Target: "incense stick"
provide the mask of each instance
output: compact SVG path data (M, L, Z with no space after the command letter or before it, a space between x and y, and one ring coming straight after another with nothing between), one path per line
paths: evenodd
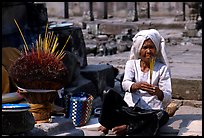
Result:
M16 25L17 26L19 31L21 35L25 45L24 44L24 49L27 56L27 54L28 46L26 42L22 32L16 20L14 18L14 21Z
M155 57L151 57L150 62L150 84L152 84L152 76L155 62Z

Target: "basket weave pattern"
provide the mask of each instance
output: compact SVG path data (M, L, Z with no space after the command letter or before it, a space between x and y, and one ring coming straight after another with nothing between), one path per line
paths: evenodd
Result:
M91 115L92 109L93 96L89 95L86 100L81 100L80 98L72 97L70 99L70 112L69 116L72 120L74 125L77 126L82 126L86 124L89 120Z

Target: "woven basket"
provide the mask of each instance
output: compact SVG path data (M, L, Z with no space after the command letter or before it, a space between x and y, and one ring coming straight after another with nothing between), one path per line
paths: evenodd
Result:
M30 108L29 110L33 115L36 122L37 123L43 123L50 122L51 115L52 105L55 99L58 94L59 93L55 90L28 90L20 88L18 88L18 93L25 98L28 103L30 104Z
M75 94L70 97L70 103L69 114L69 118L71 118L74 125L77 126L82 126L86 124L89 120L91 115L92 109L93 96L89 94L82 92Z

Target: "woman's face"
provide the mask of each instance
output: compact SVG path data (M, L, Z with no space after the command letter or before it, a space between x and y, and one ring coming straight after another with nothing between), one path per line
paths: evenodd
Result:
M140 51L140 58L144 61L149 61L149 60L153 55L153 57L156 56L156 48L152 40L150 39L146 39L148 40L145 40L142 47Z

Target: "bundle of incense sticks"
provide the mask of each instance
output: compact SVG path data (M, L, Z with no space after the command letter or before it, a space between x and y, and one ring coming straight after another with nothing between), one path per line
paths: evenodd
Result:
M55 59L61 60L65 55L65 53L63 51L65 47L66 46L68 41L69 41L71 34L69 36L65 44L59 53L59 51L56 52L56 49L58 45L57 40L58 42L58 37L54 35L54 32L48 33L48 25L47 23L45 35L44 37L44 41L42 38L40 34L39 33L39 37L37 41L36 39L36 51L38 54L38 58L40 58L40 55L41 51L45 53L55 54L53 55L57 58ZM21 30L16 20L14 18L14 21L16 25L18 28L23 40L25 45L24 46L24 50L26 55L28 54L29 50L28 46L23 35ZM34 52L34 48L33 47L31 51Z
M20 58L16 59L10 67L9 72L10 76L13 80L15 84L19 87L27 89L35 89L56 90L61 89L65 84L66 81L69 76L69 72L68 68L64 65L63 60L62 60L66 53L66 52L63 51L68 42L70 38L71 34L68 37L66 42L64 46L61 50L57 50L58 44L58 39L57 35L54 34L54 32L49 32L48 29L48 23L45 31L45 35L42 37L40 33L38 38L33 46L29 48L26 42L22 32L16 20L14 19L15 23L18 28L22 38L24 42L24 48Z
M150 84L152 84L152 75L154 67L155 61L155 57L151 57L150 60Z

